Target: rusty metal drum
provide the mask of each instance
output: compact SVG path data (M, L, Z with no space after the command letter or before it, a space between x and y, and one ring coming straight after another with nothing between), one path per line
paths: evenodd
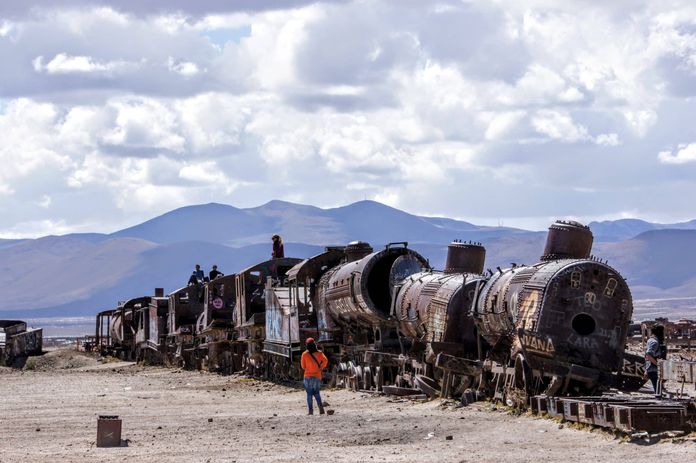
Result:
M464 273L479 274L483 273L486 252L484 247L479 243L454 241L449 244L444 273L451 274L455 273L464 274Z
M416 252L407 248L403 242L403 246L388 245L385 249L370 254L356 261L346 263L321 278L319 291L321 296L318 302L323 306L319 308L336 319L351 320L368 324L379 323L388 319L390 315L393 286L396 280L405 278L410 274L428 267L426 259Z
M590 257L591 250L593 242L593 235L589 227L574 221L557 221L549 227L545 249L541 261L564 259L585 259Z

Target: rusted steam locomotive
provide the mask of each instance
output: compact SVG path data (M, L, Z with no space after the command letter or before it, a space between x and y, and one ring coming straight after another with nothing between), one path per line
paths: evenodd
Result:
M632 312L632 298L625 280L612 267L590 256L593 237L589 228L575 222L556 222L550 227L544 254L538 264L484 272L485 249L478 243L451 242L444 271L431 270L426 259L403 243L392 243L377 252L364 242L354 242L344 247L330 247L318 255L304 260L288 258L271 260L205 284L185 287L165 297L160 289L154 296L133 299L97 316L97 342L104 352L138 360L225 372L241 371L275 380L300 379L299 359L306 337L318 338L333 366L326 379L336 385L405 393L418 390L430 395L457 396L470 389L518 403L533 393L561 394L586 393L630 382L631 374L638 383L642 372L637 367L628 373L624 347Z

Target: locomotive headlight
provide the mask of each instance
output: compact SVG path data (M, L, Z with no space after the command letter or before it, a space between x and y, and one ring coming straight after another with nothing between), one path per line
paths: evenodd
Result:
M573 329L578 335L583 336L589 336L595 331L596 327L596 323L594 319L591 315L584 313L580 313L573 318L571 324Z

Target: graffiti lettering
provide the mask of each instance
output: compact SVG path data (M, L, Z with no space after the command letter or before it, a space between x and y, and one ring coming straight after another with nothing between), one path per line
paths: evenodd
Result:
M583 336L579 336L573 333L569 336L568 341L570 344L580 348L591 350L599 350L599 345L596 339L588 337Z
M527 349L550 354L555 352L555 348L551 339L552 338L543 339L533 335L529 334L524 334L521 339L521 344Z

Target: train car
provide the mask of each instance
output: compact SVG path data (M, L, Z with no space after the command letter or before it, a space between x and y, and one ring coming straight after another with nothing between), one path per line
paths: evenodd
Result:
M511 367L512 375L507 374L506 388L522 394L544 392L548 394L591 393L604 384L611 384L610 376L621 369L627 333L632 313L631 293L625 280L618 272L605 263L590 257L592 234L589 228L576 222L559 222L550 227L545 251L540 263L529 267L515 267L495 272L480 291L476 308L477 324L482 337L491 345L490 358L504 367Z
M136 334L137 328L135 322L135 313L142 308L147 306L150 302L151 296L143 296L121 301L114 310L102 312L102 320L106 320L108 327L108 343L101 345L101 351L102 355L109 355L117 357L123 360L135 360L136 340ZM98 320L98 333L101 328ZM98 340L100 338L97 332Z
M154 297L150 297L149 302L135 309L134 318L135 332L135 360L149 364L160 364L164 363L164 349L167 333L167 321L169 298L164 296L164 292L163 288L156 288Z
M409 355L412 359L410 376L415 381L440 382L443 396L459 395L474 383L480 373L479 361L489 347L479 336L473 313L478 291L487 280L483 273L486 249L479 243L455 241L448 246L447 259L444 271L430 270L413 274L403 280L395 289L396 295L392 312L400 324L400 330L410 346ZM414 387L413 380L406 385Z
M235 329L234 350L246 349L243 355L242 367L250 374L263 377L267 364L263 350L263 343L266 338L266 287L270 278L271 285L284 286L285 282L285 274L303 260L296 258L280 258L266 261L255 265L243 270L235 275L236 304L233 317Z
M167 318L167 333L164 350L165 363L189 369L200 369L202 365L202 356L196 345L196 323L204 308L205 288L203 284L194 284L179 289L168 295Z
M233 342L235 338L235 308L237 307L236 274L218 277L204 285L203 302L203 309L197 320L195 329L196 347L199 352L199 356L203 358L203 369L229 374L242 368L242 360L245 349L239 350L240 345Z
M18 320L0 320L0 365L11 366L23 366L27 357L33 355L40 355L42 352L43 340L43 333L42 329L28 328L26 322Z
M309 337L319 338L328 328L319 326L315 307L317 292L317 285L322 275L345 260L346 247L327 247L323 253L301 261L286 272L284 281L279 285L272 279L267 279L265 294L265 338L262 349L266 359L266 376L270 379L278 381L287 380L298 380L302 378L302 372L299 363L305 340ZM331 356L332 345L324 342L323 349L327 355Z
M332 381L336 384L341 383L353 388L365 388L378 387L395 382L409 360L404 354L403 338L399 330L399 321L392 315L393 299L402 281L411 275L429 268L427 260L416 252L408 248L405 242L387 244L383 250L375 251L366 243L357 243L346 248L346 262L326 271L319 281L315 305L319 324L322 329L320 340L337 345L337 351L333 359L335 365Z

